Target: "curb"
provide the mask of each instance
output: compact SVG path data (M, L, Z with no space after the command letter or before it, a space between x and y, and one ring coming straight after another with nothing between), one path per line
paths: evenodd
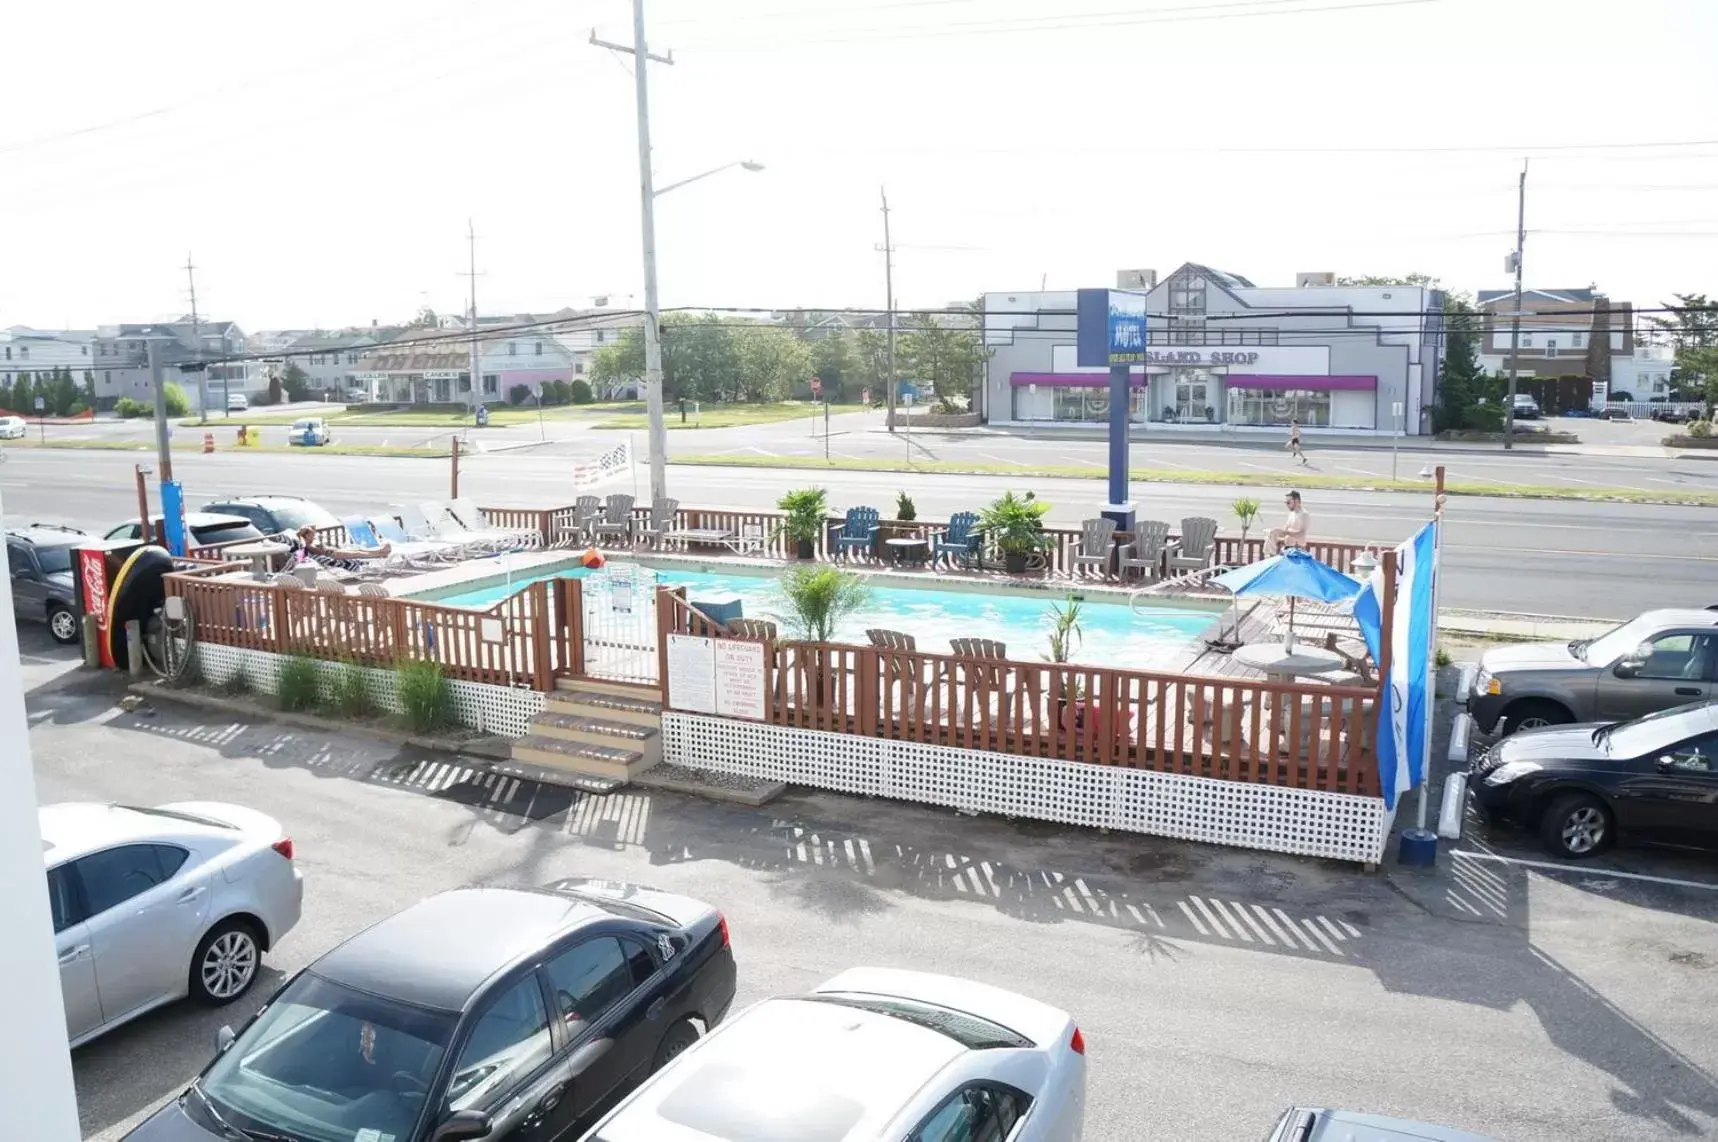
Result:
M717 785L708 785L657 774L652 770L645 770L630 779L629 785L705 799L733 803L752 808L758 808L782 795L789 788L786 783L772 783L755 790L740 790Z
M381 727L344 722L305 713L270 709L203 694L170 689L159 683L142 682L128 684L128 692L156 701L175 703L192 708L242 716L330 733L352 734L386 742L446 753L505 760L510 754L510 739L495 737L463 741L429 735L410 734Z

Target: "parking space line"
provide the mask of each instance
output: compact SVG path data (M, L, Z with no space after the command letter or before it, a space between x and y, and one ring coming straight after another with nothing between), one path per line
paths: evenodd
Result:
M1530 868L1595 878L1612 878L1709 891L1718 891L1718 883L1714 883L1628 872L1607 868L1573 865L1554 862L1511 857L1500 854L1467 850L1454 850L1451 855L1476 860L1484 860Z

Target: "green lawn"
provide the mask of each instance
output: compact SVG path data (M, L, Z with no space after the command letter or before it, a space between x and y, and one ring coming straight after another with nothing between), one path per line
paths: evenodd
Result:
M448 447L419 447L371 444L334 444L310 448L290 446L284 443L238 446L228 437L217 441L218 452L255 452L317 455L430 458L449 456ZM153 440L63 440L49 439L45 443L35 440L6 442L6 448L20 447L32 449L122 451L155 454L156 446ZM169 444L173 453L198 454L202 452L202 440L178 436Z
M706 403L696 415L690 411L683 422L677 402L672 401L665 409L666 426L669 430L730 427L804 419L809 422L815 413L821 419L823 406L812 402L732 403ZM596 424L595 428L630 430L648 428L648 414L642 401L612 406L620 415L609 416ZM866 406L855 404L831 404L828 411L831 416L863 411Z
M866 458L820 461L810 457L716 454L673 456L669 463L679 465L842 471L874 471L1005 476L1027 481L1036 478L1104 479L1108 469L1094 465L1024 465L954 461L912 461L890 458ZM1201 472L1178 469L1131 468L1129 478L1142 483L1253 486L1290 485L1302 489L1415 492L1430 496L1431 488L1429 481L1379 478L1286 474L1278 480L1257 472ZM1706 506L1718 506L1718 492L1644 492L1636 489L1592 487L1576 488L1452 480L1445 484L1449 495Z
M473 414L466 412L392 410L372 412L354 412L319 414L332 426L415 427L454 429L475 424ZM211 416L206 426L196 417L183 418L177 422L181 427L252 426L287 426L304 417L297 415L271 414L253 415L248 413L227 417ZM608 402L585 405L553 406L542 410L542 418L550 420L568 419L643 408L635 402ZM490 410L490 426L502 426L536 423L539 414L535 408L502 408Z

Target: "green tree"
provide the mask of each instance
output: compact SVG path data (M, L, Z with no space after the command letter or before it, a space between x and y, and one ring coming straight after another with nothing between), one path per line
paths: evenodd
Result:
M1704 399L1709 403L1718 402L1718 303L1699 293L1673 295L1676 302L1663 305L1670 312L1665 316L1650 315L1648 319L1651 324L1669 337L1675 351L1675 364L1672 374L1673 389L1684 399Z
M871 329L862 329L855 334L853 340L853 355L856 361L856 372L863 385L871 390L873 401L885 400L885 385L889 375L886 333ZM897 353L897 373L899 370L899 353Z
M176 382L167 381L163 383L163 401L168 415L174 417L182 417L188 415L190 408L190 402L184 388Z
M310 398L311 378L295 361L289 361L279 381L287 400L295 402L305 401Z
M29 373L21 372L16 376L10 396L13 412L23 416L33 416L35 391Z
M94 407L95 401L95 379L92 371L85 371L83 379L83 399L87 407Z
M907 335L897 338L897 365L904 364L903 372L930 384L938 399L938 406L951 411L965 408L990 354L976 329L950 327L934 316L924 315L909 319Z
M734 330L739 369L739 399L762 402L784 400L790 396L795 385L806 383L813 374L812 355L806 343L786 330L771 326L754 326Z
M836 329L823 338L808 342L810 353L812 374L820 380L824 397L831 399L846 399L858 396L858 362L853 338L844 331Z
M47 410L55 417L64 417L70 415L80 396L79 389L69 367L61 367L54 370L46 397Z

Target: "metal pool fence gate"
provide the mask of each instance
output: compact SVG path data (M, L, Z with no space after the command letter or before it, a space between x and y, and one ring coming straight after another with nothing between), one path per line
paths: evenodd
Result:
M584 661L586 675L615 681L654 685L659 683L658 635L655 570L628 563L611 563L582 578Z

